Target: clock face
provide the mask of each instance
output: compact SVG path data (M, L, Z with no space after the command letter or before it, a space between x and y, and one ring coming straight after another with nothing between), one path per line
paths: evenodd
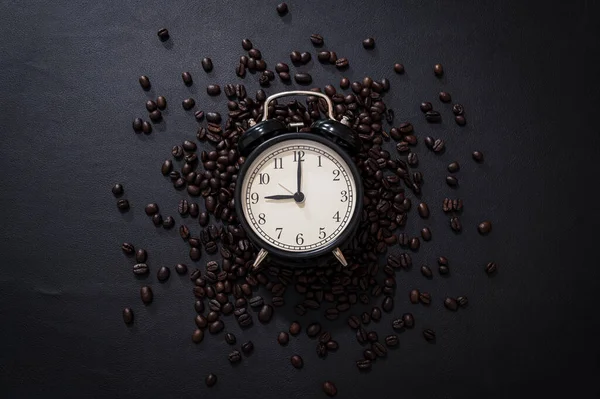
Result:
M242 211L247 222L258 238L283 251L300 253L318 250L330 245L348 228L355 210L357 201L357 187L354 176L348 164L340 154L328 146L317 141L306 139L292 139L279 142L262 150L252 162L243 177L240 199Z

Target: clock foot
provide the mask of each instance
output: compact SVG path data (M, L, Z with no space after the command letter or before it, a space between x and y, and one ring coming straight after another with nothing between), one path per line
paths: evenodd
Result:
M333 254L337 259L344 267L348 266L348 264L342 252L339 247L336 247L332 252Z
M264 249L261 249L257 255L257 256L252 266L251 271L251 272L255 272L258 271L259 267L259 266L263 260L267 257L268 253L269 252Z

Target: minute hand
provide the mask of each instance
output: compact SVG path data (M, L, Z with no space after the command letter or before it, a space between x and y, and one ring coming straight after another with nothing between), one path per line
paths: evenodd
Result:
M294 195L273 195L271 196L266 196L263 198L267 199L278 200L289 199L293 199L294 197Z
M299 156L298 162L297 175L297 193L301 193L301 184L302 172L301 163L302 161Z

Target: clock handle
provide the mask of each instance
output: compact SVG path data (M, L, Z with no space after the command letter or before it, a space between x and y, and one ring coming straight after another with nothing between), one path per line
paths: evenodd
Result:
M288 91L274 94L268 97L265 102L264 107L263 121L268 119L268 106L271 101L277 98L296 95L300 95L315 96L323 98L326 102L328 107L328 117L333 120L335 120L333 113L333 105L330 98L326 95L322 93L318 92L308 91Z

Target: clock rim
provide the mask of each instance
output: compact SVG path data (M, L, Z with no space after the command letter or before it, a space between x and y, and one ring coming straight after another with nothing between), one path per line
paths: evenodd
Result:
M271 255L289 260L297 259L302 260L312 258L316 258L332 251L336 248L341 246L347 242L349 237L354 234L360 222L363 205L363 186L360 174L358 168L349 155L344 149L330 140L321 136L316 133L294 132L281 134L262 143L251 152L240 169L236 183L236 187L234 196L235 200L235 208L238 220L244 229L247 236L253 244L259 248L265 249ZM349 167L350 171L354 178L356 189L356 202L354 211L346 227L338 237L323 247L304 252L293 252L275 247L258 236L253 230L244 215L242 207L242 193L243 179L253 161L268 148L283 141L295 139L301 139L319 142L339 154Z

